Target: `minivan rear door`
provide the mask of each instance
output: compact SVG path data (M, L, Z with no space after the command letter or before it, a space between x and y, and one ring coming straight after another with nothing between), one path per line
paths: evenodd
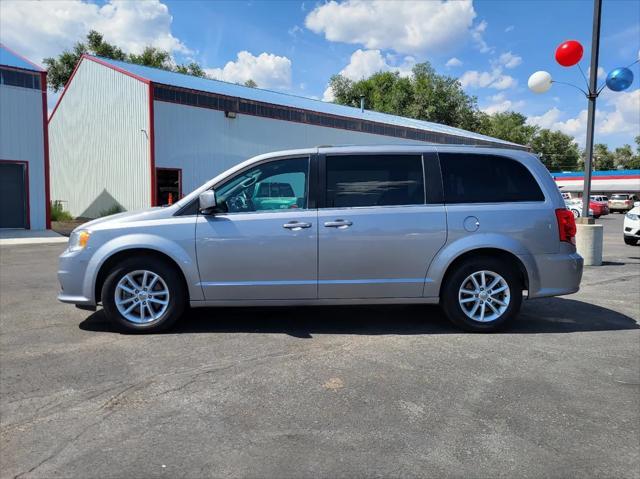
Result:
M423 171L423 154L334 154L320 155L318 229L319 240L318 257L318 295L319 299L344 298L406 298L422 296L426 272L431 261L446 240L446 216L441 199L441 185L439 175L431 177ZM436 165L436 154L426 153L424 159L425 163Z

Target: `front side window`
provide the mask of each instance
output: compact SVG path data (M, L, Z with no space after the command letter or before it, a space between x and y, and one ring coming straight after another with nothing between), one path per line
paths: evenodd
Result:
M326 208L336 208L424 204L424 180L422 166L422 159L420 155L351 155L347 156L326 156Z
M441 166L445 199L445 203L484 203L507 202L544 201L544 196L537 182L527 168L519 162L505 157L494 155L451 153L439 153Z
M309 158L292 158L268 162L244 171L231 179L216 189L216 199L221 209L230 213L282 210L293 209L306 209L308 194Z

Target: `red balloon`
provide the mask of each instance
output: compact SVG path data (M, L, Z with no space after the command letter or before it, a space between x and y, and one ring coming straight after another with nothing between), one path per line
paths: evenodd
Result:
M555 54L556 61L561 65L565 67L573 66L579 62L583 55L583 47L578 41L572 40L564 42L557 47Z

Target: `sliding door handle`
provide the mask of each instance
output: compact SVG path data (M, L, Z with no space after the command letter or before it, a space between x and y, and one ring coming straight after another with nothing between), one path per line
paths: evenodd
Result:
M298 231L302 229L309 228L313 225L313 224L304 222L293 221L291 222L283 224L283 228L292 230L293 231Z
M348 220L337 219L334 221L329 221L324 223L324 226L327 227L338 228L343 229L352 226L353 222L352 222Z

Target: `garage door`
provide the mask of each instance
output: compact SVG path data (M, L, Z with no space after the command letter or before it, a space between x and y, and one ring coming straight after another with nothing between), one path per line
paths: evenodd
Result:
M5 163L0 163L0 228L27 228L27 216L25 178L25 165L21 164Z

